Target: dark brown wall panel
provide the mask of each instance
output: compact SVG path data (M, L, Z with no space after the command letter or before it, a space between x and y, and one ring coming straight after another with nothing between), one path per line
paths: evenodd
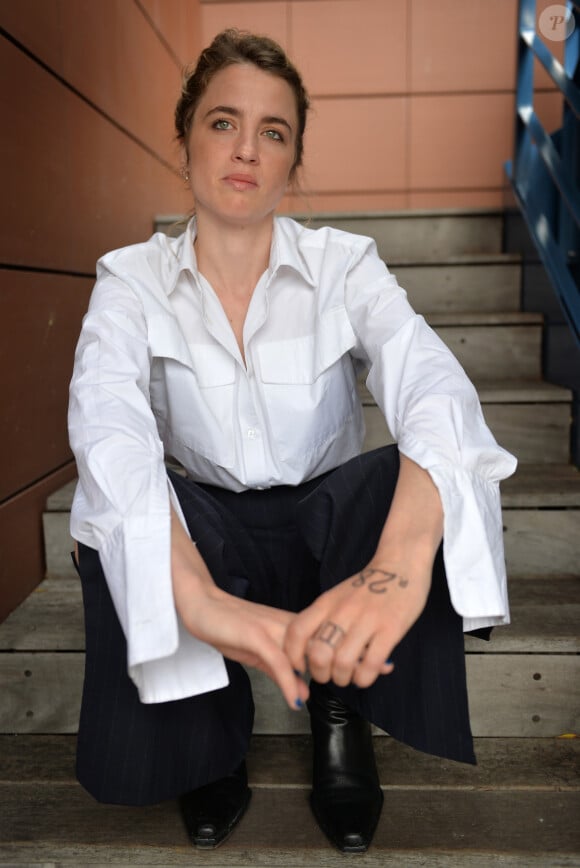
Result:
M12 1L3 12L3 27L15 38L109 116L149 146L154 152L171 163L176 162L172 117L172 111L180 90L180 70L177 62L134 0L36 0L27 0L20 3ZM169 2L167 17L171 8L187 9L189 4ZM40 21L46 24L46 37L37 30Z
M0 239L0 262L86 272L93 272L95 259L105 251L150 236L153 216L160 213L178 213L190 207L181 180L79 98L50 76L9 42L0 43L0 98L3 108L3 125L11 134L0 139L0 169L2 180L0 218L6 229Z
M200 47L199 0L0 0L0 23L10 37L0 37L0 88L3 134L0 138L0 221L0 357L2 384L0 503L0 620L31 591L44 574L44 547L41 522L46 497L75 475L66 433L66 409L74 348L91 287L96 259L108 250L149 237L155 215L186 212L191 206L183 184L168 164L178 165L178 153L173 142L172 115L180 84L180 64L195 57Z
M44 574L45 570L42 516L47 498L53 492L75 477L77 468L72 462L68 467L62 468L16 497L0 506L0 622L33 590Z
M2 373L2 413L0 417L0 452L6 460L0 478L0 501L42 477L46 472L73 459L68 444L66 424L68 389L72 368L74 351L93 280L73 277L0 270L0 301L2 308L0 323L0 369Z

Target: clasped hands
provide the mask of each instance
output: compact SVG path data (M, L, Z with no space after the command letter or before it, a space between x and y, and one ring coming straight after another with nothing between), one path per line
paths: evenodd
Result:
M319 596L309 607L297 614L257 604L231 596L216 587L201 557L173 513L172 528L172 569L174 596L177 609L187 629L194 635L212 645L227 657L265 672L279 686L290 708L301 708L308 695L308 687L303 677L308 669L315 681L323 683L332 680L339 686L353 684L362 688L370 686L378 676L391 673L390 654L415 622L425 607L431 583L433 562L443 534L443 512L438 492L428 473L405 456L400 455L400 470L394 497L374 556L364 569Z
M298 614L250 602L230 595L211 584L205 584L202 593L195 594L195 604L183 606L177 596L176 602L186 626L194 635L212 645L228 658L264 671L279 687L291 709L301 708L308 696L308 688L304 676L307 670L315 680L324 683L330 680L341 686L352 684L367 688L381 675L389 674L394 668L388 657L424 609L430 585L431 569L425 569L421 575L416 569L410 577L394 565L372 561L365 569L322 594L314 603Z

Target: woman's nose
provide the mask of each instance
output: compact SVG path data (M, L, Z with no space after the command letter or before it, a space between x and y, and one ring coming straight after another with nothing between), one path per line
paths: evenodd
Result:
M257 163L259 159L257 145L253 138L249 136L247 137L241 138L237 141L233 156L235 161L249 163Z

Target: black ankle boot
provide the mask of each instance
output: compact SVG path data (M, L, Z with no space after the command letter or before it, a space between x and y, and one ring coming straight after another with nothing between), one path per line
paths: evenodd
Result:
M180 796L179 802L182 815L188 834L192 842L197 848L212 849L218 846L227 839L247 809L251 796L251 791L247 783L247 773L244 761L232 774Z
M370 724L344 705L326 686L311 681L308 703L313 739L313 786L310 803L317 822L329 840L343 852L350 853L367 851L379 820L383 802L374 755Z

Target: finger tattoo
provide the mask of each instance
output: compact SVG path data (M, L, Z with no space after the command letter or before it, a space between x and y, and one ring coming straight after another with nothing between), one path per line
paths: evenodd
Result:
M332 647L335 647L345 635L345 631L338 625L330 621L326 621L321 626L314 637L320 640Z
M404 588L409 584L408 580L396 573L386 571L376 568L369 567L362 570L358 576L352 582L352 587L359 587L366 586L371 593L382 594L386 592L389 584L396 581L399 587ZM369 581L376 573L383 577Z

